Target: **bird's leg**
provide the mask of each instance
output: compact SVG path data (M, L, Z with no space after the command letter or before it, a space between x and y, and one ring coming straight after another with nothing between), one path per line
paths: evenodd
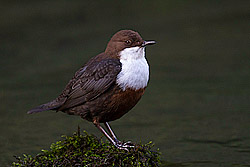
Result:
M111 135L111 136L116 142L120 143L122 142L118 140L115 134L112 130L109 124L107 123L109 122L106 122L104 123L106 127Z
M95 122L94 121L94 125L105 135L112 144L116 146L116 143L108 134L101 126L99 123Z
M130 151L126 148L130 147L134 147L130 144L130 145L126 143L123 143L116 139L116 140L111 137L110 136L102 127L98 121L94 120L93 123L107 138L111 143L119 149L123 149L127 151ZM111 129L110 127L107 129Z
M112 138L116 143L119 147L125 147L123 148L130 147L134 147L132 143L130 141L123 143L117 139L116 135L115 134L112 130L110 124L109 126L108 122L106 122L104 123L106 127L111 135Z

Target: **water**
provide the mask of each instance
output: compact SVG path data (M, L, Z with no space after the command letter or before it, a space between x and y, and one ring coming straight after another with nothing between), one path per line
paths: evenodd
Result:
M51 143L59 139L62 134L71 135L78 127L96 135L101 135L97 129L90 123L77 117L61 113L45 112L34 115L26 115L27 110L35 106L53 99L59 94L77 69L81 67L89 58L101 52L105 49L107 42L114 33L120 29L131 28L138 31L144 39L157 41L157 45L148 47L146 52L151 71L150 83L143 98L135 108L122 118L110 123L120 139L147 142L152 140L162 153L162 159L174 166L250 166L250 90L249 31L249 1L158 1L130 2L106 2L78 1L72 2L64 0L51 2L39 1L24 3L17 1L1 1L0 28L0 102L1 123L0 150L0 164L7 167L14 160L13 155L20 155L26 153L34 155L44 148L48 148Z

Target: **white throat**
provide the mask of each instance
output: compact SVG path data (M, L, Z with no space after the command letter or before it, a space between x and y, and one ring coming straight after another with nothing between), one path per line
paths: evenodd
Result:
M117 83L123 91L127 88L130 88L136 90L146 87L149 79L149 66L145 58L145 48L143 47L130 47L132 48L127 48L120 52L120 61L122 64L122 69L120 73L118 74L117 79Z

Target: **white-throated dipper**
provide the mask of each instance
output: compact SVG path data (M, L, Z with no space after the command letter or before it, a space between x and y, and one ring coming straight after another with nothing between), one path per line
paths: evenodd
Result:
M121 117L134 107L143 95L149 79L149 66L145 57L145 46L155 44L155 41L144 41L137 32L130 30L121 30L112 37L107 46L105 52L99 54L88 61L83 67L78 70L66 86L62 93L54 100L48 103L43 104L28 111L28 114L49 110L61 111L71 115L77 115L93 123L109 140L112 143L117 147L121 149L125 149L128 147L132 147L132 145L128 143L123 143L117 139L108 123ZM106 132L99 123L104 123L109 133Z

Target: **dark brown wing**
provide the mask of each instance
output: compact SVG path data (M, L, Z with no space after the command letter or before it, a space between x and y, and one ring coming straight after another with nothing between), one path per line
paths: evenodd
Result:
M93 61L82 68L75 74L75 78L71 79L70 87L67 87L67 98L63 105L57 110L64 110L84 103L92 100L99 96L103 93L113 84L115 84L115 81L118 74L121 70L121 64L119 60L115 59L103 59L105 60L97 61L99 62Z

